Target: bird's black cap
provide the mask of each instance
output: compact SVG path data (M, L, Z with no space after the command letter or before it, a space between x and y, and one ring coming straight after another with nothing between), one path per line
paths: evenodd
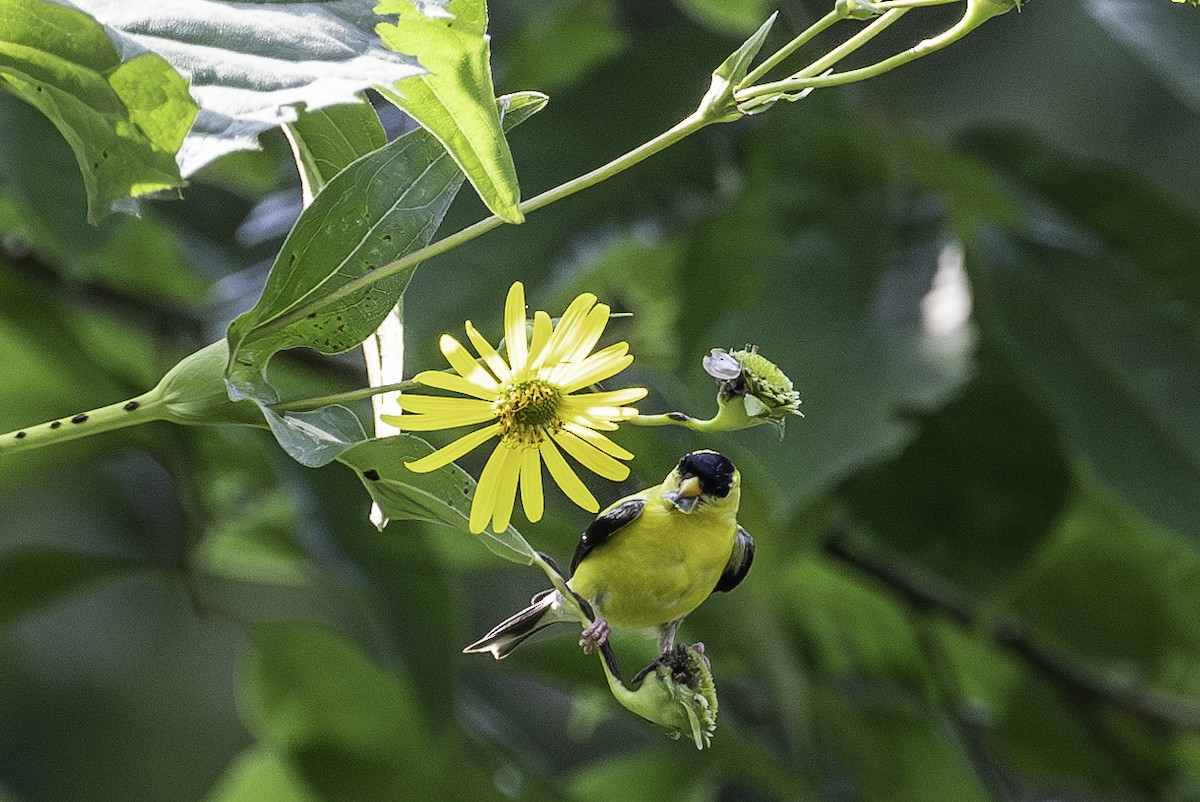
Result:
M695 477L699 480L702 492L706 495L722 498L726 497L731 489L735 469L733 463L719 452L705 450L689 453L682 458L678 466L681 478Z

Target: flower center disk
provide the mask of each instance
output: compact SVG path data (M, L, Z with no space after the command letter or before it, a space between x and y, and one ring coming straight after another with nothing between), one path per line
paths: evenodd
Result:
M562 398L562 391L551 383L538 379L515 382L503 390L497 402L497 411L503 439L519 441L526 444L535 444L541 442L547 432L561 428L562 422L559 416Z

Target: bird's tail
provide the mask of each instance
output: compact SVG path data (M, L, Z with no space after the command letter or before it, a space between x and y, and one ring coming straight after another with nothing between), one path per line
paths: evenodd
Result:
M463 653L491 653L495 660L502 659L534 633L554 623L570 619L564 615L559 594L555 589L548 589L533 597L530 605L497 625L481 639L465 648Z

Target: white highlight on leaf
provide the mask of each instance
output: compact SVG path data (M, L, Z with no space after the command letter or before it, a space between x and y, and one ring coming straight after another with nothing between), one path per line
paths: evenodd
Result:
M332 443L338 443L343 442L338 436L308 422L293 416L284 414L283 419L284 423L289 427L297 431L310 436L320 441Z
M103 23L126 59L148 50L159 54L191 81L191 94L202 108L178 156L184 177L226 152L256 148L259 133L296 119L295 107L302 102L311 110L337 104L358 102L357 92L374 85L392 86L396 81L426 72L414 58L383 49L373 28L388 19L374 14L375 0L329 0L322 2L180 0L54 0L80 9Z
M948 337L961 333L970 321L973 305L973 300L968 278L964 268L964 255L961 245L956 242L950 242L943 247L938 256L938 265L929 290L921 300L921 318L924 331L929 336L940 338Z

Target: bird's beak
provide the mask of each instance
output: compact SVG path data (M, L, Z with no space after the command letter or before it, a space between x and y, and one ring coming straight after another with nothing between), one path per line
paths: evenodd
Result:
M698 501L701 494L701 487L698 477L692 476L682 481L677 489L664 494L666 498L680 510L685 513L690 513Z

